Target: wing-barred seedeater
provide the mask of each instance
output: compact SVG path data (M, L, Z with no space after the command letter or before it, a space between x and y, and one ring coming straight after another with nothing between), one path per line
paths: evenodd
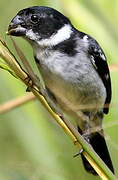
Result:
M107 147L104 137L104 134L102 128L102 122L104 114L107 114L109 110L109 106L111 99L111 83L109 70L104 52L94 38L76 29L71 23L69 19L55 9L49 7L37 6L27 8L20 11L18 13L12 20L8 28L9 34L13 36L20 36L27 40L31 45L33 49L34 57L36 63L39 69L45 84L45 87L50 97L60 108L64 113L69 115L73 117L77 122L78 130L85 138L91 145L96 152L102 159L114 174L114 171L112 163ZM97 174L82 154L82 158L85 169L92 174L97 175Z

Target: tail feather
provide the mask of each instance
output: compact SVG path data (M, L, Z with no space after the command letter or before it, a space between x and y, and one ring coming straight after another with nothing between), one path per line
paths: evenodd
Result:
M95 151L100 157L112 172L114 173L114 169L112 163L108 150L107 145L103 136L98 132L91 134L89 141L91 145ZM86 171L94 175L98 175L97 173L86 159L83 155L81 155L84 167L85 167ZM78 129L78 130L81 134L80 129Z

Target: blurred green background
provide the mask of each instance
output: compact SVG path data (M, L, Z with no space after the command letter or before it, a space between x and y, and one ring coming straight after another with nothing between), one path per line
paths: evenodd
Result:
M29 103L4 114L0 115L0 180L79 180L77 179L84 180L88 179L95 180L99 179L98 177L94 177L86 173L83 168L80 157L73 158L73 155L77 152L77 148L72 143L69 137L64 132L55 122L37 100ZM44 5L53 7L60 11L70 18L74 25L81 30L96 38L104 50L108 59L109 65L117 64L118 48L118 0L88 0L39 0L9 0L0 0L0 35L9 45L14 52L14 50L9 38L5 34L9 23L19 10L30 6L39 5ZM118 177L118 132L117 128L118 120L117 121L118 113L118 73L117 68L112 70L111 74L113 90L113 96L109 115L105 117L104 123L104 127L107 141L115 169L116 174ZM5 71L0 68L0 104L1 104L17 97L27 94L25 91L26 87L18 80ZM28 43L19 38L15 38L29 60L35 71L37 71L32 54L32 50Z

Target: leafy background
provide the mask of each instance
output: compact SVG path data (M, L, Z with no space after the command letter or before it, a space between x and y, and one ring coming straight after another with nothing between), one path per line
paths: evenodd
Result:
M63 131L54 121L38 101L34 101L29 103L4 114L0 115L0 179L3 180L73 180L99 179L98 177L94 177L86 173L83 168L80 158L81 157L73 158L73 156L77 151L76 147L74 146L69 138ZM96 38L103 48L107 56L109 65L115 65L111 73L113 91L113 95L110 112L108 116L105 116L104 127L107 141L117 176L118 163L118 132L117 128L118 120L117 121L118 113L118 95L117 97L118 87L117 57L118 51L118 0L90 0L92 1L84 0L39 0L22 0L18 1L14 0L0 0L0 36L3 37L13 51L14 50L9 38L5 35L9 22L19 10L29 6L42 5L50 6L60 11L70 18L74 25L81 30ZM21 82L13 77L4 70L0 69L0 104L11 100L28 93L25 92L26 88ZM31 47L23 40L19 38L15 38L29 60L34 70L38 73L33 59Z

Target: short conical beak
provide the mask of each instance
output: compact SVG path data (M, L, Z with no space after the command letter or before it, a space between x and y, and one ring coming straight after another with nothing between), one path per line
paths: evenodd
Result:
M7 33L8 35L17 36L24 36L26 33L26 28L25 28L23 20L20 18L21 17L17 15L15 18L14 17L10 24L8 28L8 32Z

